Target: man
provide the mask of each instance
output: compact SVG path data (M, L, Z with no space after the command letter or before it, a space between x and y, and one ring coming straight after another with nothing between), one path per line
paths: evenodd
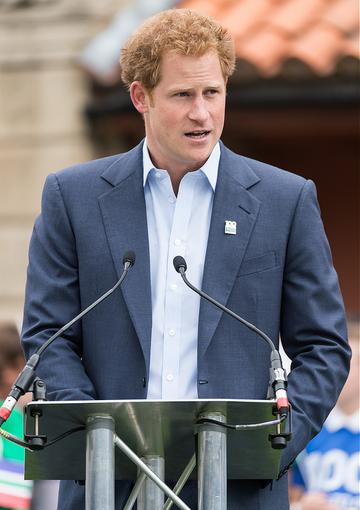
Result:
M288 389L294 412L293 437L282 458L281 475L320 427L333 406L347 375L349 358L342 300L321 221L313 182L230 152L219 140L223 127L227 78L233 73L235 59L232 41L224 29L206 17L187 10L165 11L146 22L131 38L122 53L120 66L135 107L144 118L146 140L130 152L77 166L49 176L44 189L41 216L37 219L31 241L23 336L27 356L63 324L114 284L122 269L120 260L127 249L136 252L136 262L121 290L102 304L48 349L38 371L47 382L50 399L219 398L266 398L270 350L257 336L186 289L171 263L176 254L186 258L189 278L195 284L262 329L278 344L279 333L293 366ZM286 475L272 485L259 481L228 482L228 508L283 510L288 507ZM68 481L60 490L60 509L83 509L83 489ZM195 485L190 483L181 494L192 509L196 509ZM117 508L122 508L130 486L124 482L117 482Z

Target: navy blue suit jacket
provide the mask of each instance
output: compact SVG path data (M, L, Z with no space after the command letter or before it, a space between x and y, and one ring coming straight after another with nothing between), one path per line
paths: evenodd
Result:
M122 270L122 256L130 248L136 252L136 263L120 290L99 306L47 350L37 370L48 386L50 400L61 400L146 398L149 371L151 328L151 301L149 251L145 204L142 180L142 153L141 144L129 152L79 165L49 176L44 189L41 214L36 222L31 239L23 332L24 347L27 357L54 332L114 284ZM234 154L222 145L218 179L215 195L202 286L203 290L266 332L277 345L280 334L286 352L293 362L289 381L289 396L294 409L293 438L282 457L282 470L288 465L319 429L336 400L347 375L349 359L343 305L319 211L314 184L300 177L259 162ZM269 348L262 340L216 308L203 301L200 308L198 339L198 379L209 383L198 385L199 398L265 398L268 384ZM286 475L270 488L259 481L231 482L228 508L252 510L287 509ZM82 509L83 488L69 482L62 495L60 509ZM224 235L224 220L237 221L237 235ZM117 508L121 508L127 484L117 483ZM197 506L190 492L188 501L193 509Z

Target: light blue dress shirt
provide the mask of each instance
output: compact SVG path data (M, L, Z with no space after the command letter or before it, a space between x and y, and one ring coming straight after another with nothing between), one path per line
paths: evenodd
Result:
M184 256L188 266L187 277L197 288L202 286L203 269L206 251L220 156L220 147L217 143L205 164L197 171L188 172L181 180L177 197L174 193L169 175L166 170L155 168L151 160L145 139L143 147L143 178L149 239L152 307L152 321L150 367L148 390L147 398L152 399L193 399L198 397L197 386L197 360L198 326L200 299L198 295L186 287L180 276L173 267L173 258L178 255Z

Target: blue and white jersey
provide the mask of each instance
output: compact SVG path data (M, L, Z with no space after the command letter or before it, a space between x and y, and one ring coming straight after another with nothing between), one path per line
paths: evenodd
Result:
M345 415L336 407L329 416L322 430L308 445L297 459L293 471L293 483L304 488L308 492L322 492L326 494L331 502L340 508L356 510L360 508L360 410L350 416Z

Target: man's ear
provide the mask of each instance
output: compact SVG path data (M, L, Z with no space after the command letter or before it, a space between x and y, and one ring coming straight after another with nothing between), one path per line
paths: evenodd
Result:
M135 81L131 83L129 91L132 102L137 111L141 114L147 113L149 108L149 95L148 93L140 81Z

